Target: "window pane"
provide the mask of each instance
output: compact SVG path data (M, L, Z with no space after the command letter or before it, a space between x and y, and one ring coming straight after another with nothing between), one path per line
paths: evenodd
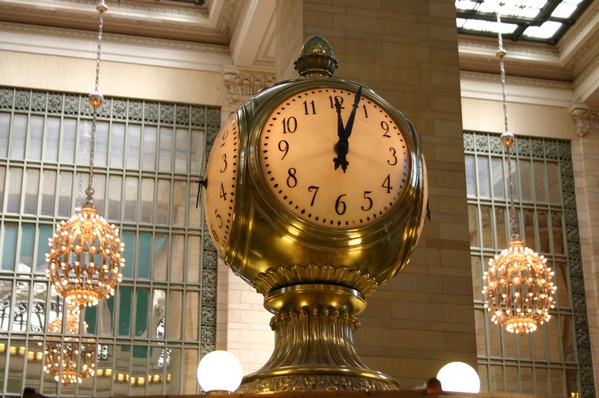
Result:
M562 202L561 191L561 182L559 176L559 171L557 163L552 163L548 162L546 165L546 171L548 180L549 198L550 203L555 204L559 204Z
M160 179L158 181L158 191L157 189L158 200L156 204L155 217L156 217L154 222L157 224L170 225L170 212L172 208L178 209L181 207L183 207L178 197L176 202L171 199L171 184L170 180ZM185 199L185 195L184 197L180 199Z
M106 219L117 220L121 219L121 206L122 184L123 178L120 176L113 176L115 175L109 177L109 188L107 191L107 199L108 201L106 211Z
M57 162L58 160L60 128L60 124L61 120L56 117L48 117L46 120L45 137L44 160L51 162Z
M476 182L474 166L474 156L466 155L464 159L465 164L466 168L466 192L468 196L476 196Z
M95 145L95 152L94 165L100 167L106 167L108 164L107 158L108 156L108 141L110 133L109 126L107 122L102 121L98 121L97 124L96 140ZM90 133L91 131L91 122L90 124Z
M544 162L538 161L534 161L533 164L534 177L535 199L536 203L548 203L547 190L545 176L545 166Z
M53 227L49 225L39 225L38 230L38 241L37 258L35 272L38 273L44 273L47 268L47 264L46 260L45 255L49 250L49 240L52 236L53 232Z
M159 149L160 147L158 170L165 171L170 171L173 169L172 164L173 140L174 131L170 128L160 128L160 138Z
M142 151L143 161L142 168L145 169L156 170L156 143L157 129L154 127L146 126L143 131L143 153Z
M514 182L514 186L515 190L514 195L515 200L529 201L533 200L532 188L534 183L532 180L532 176L530 162L525 160L521 160L517 163L518 167L516 171L514 167L512 167L512 178ZM520 182L520 190L516 189L518 180L518 177Z
M140 222L145 223L153 223L153 208L155 195L154 188L154 178L142 178L142 183L141 196L139 199L141 203L141 217Z
M21 248L19 262L20 260L20 265L26 265L31 271L32 267L35 237L35 224L21 224Z
M32 115L30 118L30 125L29 138L27 144L27 158L30 160L41 160L41 154L43 138L44 117Z
M564 241L564 231L562 227L564 225L562 218L563 214L557 211L553 211L551 214L552 238L553 238L553 249L556 254L565 254Z
M66 171L61 171L60 176L58 190L57 194L58 198L58 216L66 217L70 217L74 211L74 207L72 204L73 174L72 172Z
M50 216L54 215L54 209L56 193L56 170L45 170L42 177L43 179L42 200L41 209L41 214L43 215Z
M10 133L10 158L19 160L23 160L25 157L25 144L27 133L27 115L14 114L13 121L12 130Z
M138 178L134 177L126 177L125 197L124 216L125 221L136 222L137 220L137 205L139 200L142 200L138 192Z
M505 173L503 167L504 163L502 158L497 157L491 158L491 169L493 177L493 198L497 200L498 199L505 199L505 186L504 177Z
M112 128L110 132L110 143L111 147L110 154L110 167L123 168L124 153L125 143L125 124L119 123L113 123Z
M20 207L22 188L23 169L18 167L10 167L9 170L8 193L6 209L7 213L20 213Z
M27 170L25 189L24 208L24 213L29 214L37 214L37 209L39 189L39 185L40 171L37 169L33 169L31 168Z
M139 165L140 153L141 126L134 124L130 124L128 125L126 141L127 140L126 165L126 167L129 168L137 169L141 166Z
M62 127L63 129L62 134L62 138L60 148L60 163L67 164L75 164L75 146L77 135L77 129L76 120L72 119L63 119Z
M15 270L16 258L17 239L18 229L18 224L14 223L4 223L3 233L2 262L2 270Z
M489 167L489 162L488 158L484 157L477 157L477 166L478 168L477 173L478 181L477 179L478 189L478 195L483 198L490 198L490 190Z
M8 153L10 132L10 123L11 117L9 113L4 112L0 112L0 158L4 158L8 157Z
M167 298L167 304L168 306L166 311L167 317L166 328L166 332L167 340L171 339L180 339L182 330L181 326L182 320L181 314L181 310L183 307L183 295L181 291L171 290Z
M3 212L4 206L4 201L5 189L7 185L5 182L6 174L6 167L4 166L0 166L0 212Z

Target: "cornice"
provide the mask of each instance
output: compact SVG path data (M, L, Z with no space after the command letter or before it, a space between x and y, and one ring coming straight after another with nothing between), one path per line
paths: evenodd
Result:
M181 41L133 36L104 33L103 38L104 42L110 42L128 45L167 49L172 49L203 52L221 54L228 54L229 50L228 46L220 45L196 43ZM97 33L78 30L30 25L4 22L0 22L0 32L11 32L51 37L68 38L86 40L97 40Z
M551 89L568 90L572 90L574 86L572 83L552 80L513 76L506 76L506 82L513 86ZM463 80L476 81L486 83L500 83L500 76L493 74L476 72L462 71L460 73L460 79Z
M217 23L217 30L222 34L228 36L232 29L234 33L236 28L232 26L234 20L235 10L239 8L239 3L245 3L241 6L246 7L247 0L226 0L224 4Z
M506 45L504 42L504 47L508 54L512 54L515 56L520 56L524 55L537 58L539 57L548 58L559 58L560 53L558 49L544 47L522 46L511 44ZM478 53L485 56L491 54L495 55L499 44L485 41L459 40L458 44L459 52L471 52Z

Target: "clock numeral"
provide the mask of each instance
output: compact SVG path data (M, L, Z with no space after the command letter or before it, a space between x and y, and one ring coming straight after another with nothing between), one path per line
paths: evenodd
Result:
M335 210L338 215L343 215L346 211L346 203L341 199L345 196L348 196L345 194L341 194L337 199L335 203Z
M293 116L292 116L288 118L284 118L282 121L283 129L283 134L285 134L290 133L290 134L294 133L297 129L297 119Z
M381 121L381 128L385 131L383 135L383 137L390 138L392 137L389 134L390 129L389 125L385 120Z
M215 211L215 216L218 221L218 223L217 225L220 230L223 226L224 225L223 222L222 218L220 214L218 214L218 210L216 208Z
M289 188L293 188L297 186L297 179L295 175L296 173L296 169L292 167L293 168L289 168L288 172L287 185Z
M227 158L227 154L223 154L222 156L223 166L219 171L220 173L224 173L226 170L228 166Z
M366 105L363 105L364 115L365 118L369 118L367 109Z
M228 137L229 131L230 130L224 130L221 137L221 142L222 140L220 147L221 147L225 146L227 137Z
M369 211L373 206L373 202L372 198L369 197L369 194L371 194L371 191L364 191L364 199L367 201L368 205L366 206L361 206L361 209L364 211Z
M214 241L218 243L219 242L219 238L217 233L216 232L212 227L212 224L211 226L211 233Z
M315 104L313 100L308 103L309 102L305 101L303 103L305 111L305 115L314 114L316 114Z
M336 106L336 104L339 104L340 109L344 109L344 107L342 106L344 98L340 96L329 96L330 104L331 109L334 109Z
M316 196L318 192L319 188L318 186L310 186L309 188L308 186L308 191L313 193L312 199L310 203L310 206L313 206L315 201Z
M390 193L393 188L391 185L390 175L388 174L386 178L385 178L383 183L381 186L386 189L387 193Z
M221 182L219 197L225 201L227 200L227 193L225 191L223 183Z
M282 155L281 160L283 160L286 156L288 152L289 148L289 145L287 141L285 140L281 140L280 142L279 140L278 147L279 151L283 152L283 157Z
M397 165L398 161L396 154L397 153L395 149L396 148L390 147L389 150L391 153L392 160L387 160L387 162L390 166L394 166Z

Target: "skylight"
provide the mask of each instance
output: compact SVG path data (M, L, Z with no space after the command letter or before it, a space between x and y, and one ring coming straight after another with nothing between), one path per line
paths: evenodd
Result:
M456 0L457 17L456 21L458 33L467 35L488 36L495 36L501 31L502 35L506 41L524 41L546 43L554 46L592 2L592 0ZM497 21L497 14L501 15L501 25Z

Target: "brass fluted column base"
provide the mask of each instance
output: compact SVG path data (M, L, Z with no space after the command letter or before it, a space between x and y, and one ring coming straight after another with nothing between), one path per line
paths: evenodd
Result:
M368 369L361 361L353 346L353 333L360 325L355 315L363 311L366 305L365 298L356 290L342 286L323 284L301 284L275 290L265 297L265 307L276 315L271 319L271 326L275 333L275 347L272 356L262 369L245 377L237 392L251 393L281 391L308 390L397 390L401 387L396 380L380 372Z

